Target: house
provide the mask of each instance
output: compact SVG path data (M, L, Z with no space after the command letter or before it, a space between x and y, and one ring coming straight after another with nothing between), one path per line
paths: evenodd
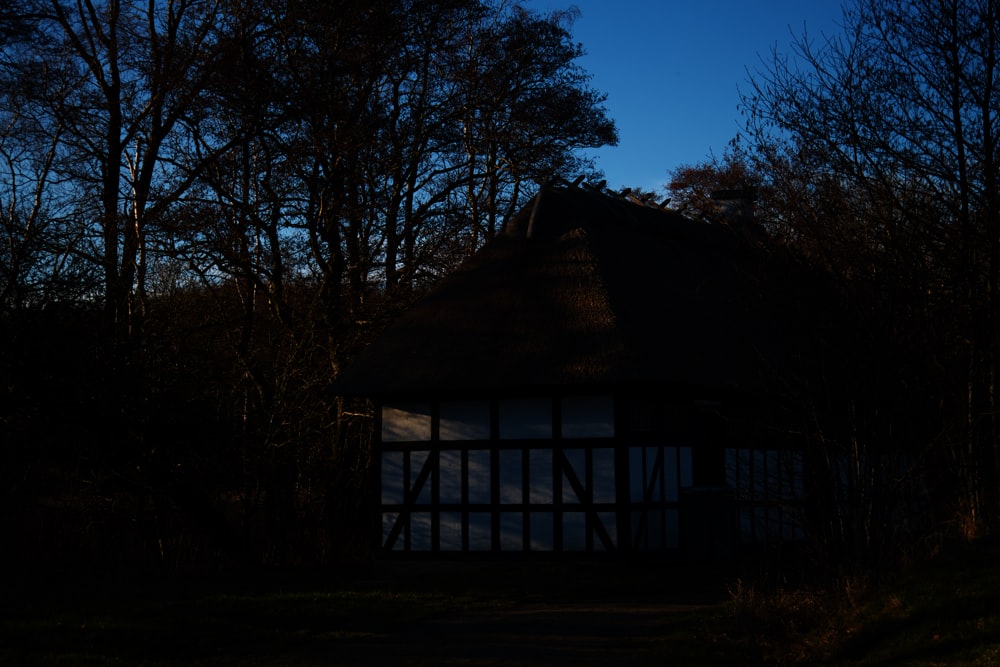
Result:
M671 210L586 186L563 183L546 185L506 229L371 342L339 380L340 391L371 398L376 408L380 546L387 552L447 554L620 553L651 552L723 559L740 547L802 538L808 483L801 429L803 400L817 368L841 363L830 357L837 316L819 295L823 285L757 236L751 223L732 225L692 221Z

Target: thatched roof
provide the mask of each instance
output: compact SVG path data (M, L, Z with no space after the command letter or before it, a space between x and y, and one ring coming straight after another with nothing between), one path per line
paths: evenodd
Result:
M671 211L632 202L583 187L545 187L530 205L500 234L369 344L337 382L339 392L371 396L426 393L464 395L479 392L641 383L756 393L792 391L801 359L817 343L810 336L817 322L805 312L814 310L808 286L748 235L727 225L696 222Z

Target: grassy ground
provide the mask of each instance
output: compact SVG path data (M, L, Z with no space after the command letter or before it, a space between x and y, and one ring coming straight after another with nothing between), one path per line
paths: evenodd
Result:
M832 657L837 664L880 665L900 664L919 665L1000 665L1000 547L971 548L940 558L935 562L908 574L893 586L876 594L849 617Z
M796 590L763 592L710 572L680 577L669 566L652 564L623 568L609 564L474 565L466 564L383 564L362 573L231 576L227 578L154 578L120 574L8 587L0 617L0 665L258 665L519 664L523 665L672 664L727 665L809 664L844 665L1000 665L1000 547L968 547L908 573L882 591L864 592L846 588L824 593Z
M731 623L721 622L718 628L735 630L728 639L754 647L766 664L852 665L869 667L894 665L935 666L1000 665L1000 547L983 545L966 545L903 573L878 589L870 590L848 583L821 593L805 590L782 591L760 594L752 589L736 590L729 603Z

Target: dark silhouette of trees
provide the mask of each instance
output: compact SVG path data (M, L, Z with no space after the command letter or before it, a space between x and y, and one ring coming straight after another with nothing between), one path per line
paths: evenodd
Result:
M998 287L1000 252L998 92L1000 29L997 2L957 0L860 0L845 7L842 34L820 38L804 33L795 41L792 54L774 53L751 74L750 89L742 96L750 141L752 170L763 176L759 218L772 232L816 263L839 274L855 287L853 297L879 322L906 364L885 368L885 373L906 369L892 391L909 402L896 408L894 438L905 432L910 462L920 461L940 524L952 523L969 536L993 529L1000 509L1000 455L997 418ZM926 425L922 433L904 428L907 422Z
M731 221L740 215L747 217L753 217L753 203L756 199L763 179L755 170L751 156L747 155L736 141L727 149L721 158L713 158L700 164L682 165L673 170L667 189L670 194L670 206L687 216L697 220L707 220L713 222ZM736 201L750 210L744 211L727 210L727 207L737 206Z
M189 0L138 2L131 0L16 0L0 11L0 330L7 355L1 366L0 439L7 443L0 481L10 520L29 532L57 505L89 527L87 536L67 522L65 540L88 544L90 556L182 561L245 558L278 562L334 557L365 541L365 411L330 395L326 387L379 323L487 240L533 193L535 181L593 168L578 150L615 142L615 129L577 60L582 51L570 38L571 12L534 13L515 3L472 0L417 1ZM125 525L135 528L128 540L119 539Z
M184 194L201 164L179 165L174 150L189 114L211 76L217 11L212 4L187 2L167 6L112 2L70 4L41 1L24 3L16 10L31 27L30 39L6 50L4 65L11 85L6 92L7 109L19 105L35 129L30 138L7 134L8 141L40 142L48 148L46 168L35 180L36 190L41 190L51 214L63 220L77 235L74 251L101 270L107 361L115 373L131 365L141 334L149 256L149 237L157 217Z

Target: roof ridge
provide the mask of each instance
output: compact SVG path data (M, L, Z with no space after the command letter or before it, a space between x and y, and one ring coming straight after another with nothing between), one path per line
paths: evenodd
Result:
M584 190L596 193L620 201L637 205L656 210L668 210L667 207L671 200L669 197L659 202L655 201L653 193L638 194L634 192L632 188L626 187L619 191L607 187L607 180L602 180L596 183L587 183L585 175L580 175L571 182L561 176L555 176L541 185L568 190Z

